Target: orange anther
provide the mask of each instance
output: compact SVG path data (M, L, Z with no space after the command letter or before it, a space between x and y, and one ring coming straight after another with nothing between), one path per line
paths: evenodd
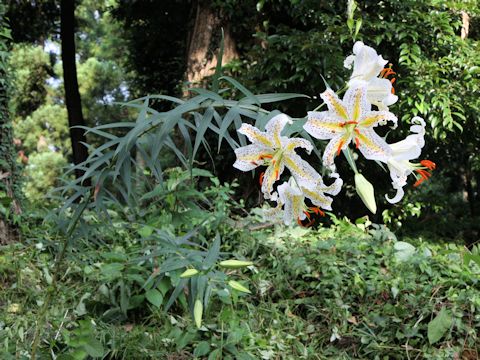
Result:
M259 160L270 159L271 159L274 157L270 154L262 154L264 155L260 155Z
M434 170L436 168L436 164L433 162L429 160L423 160L419 162L421 163L420 164L425 167L429 169L430 170Z
M260 186L262 186L265 173L263 171L261 174L260 172L259 181Z
M355 137L356 150L357 148L358 150L360 143L360 142L358 138L359 137Z
M337 156L339 156L343 146L345 143L346 142L342 140L341 142L340 140L340 142L337 149Z
M347 125L358 124L358 122L356 121L346 121L348 122L340 123L341 128L342 127L343 127Z
M416 187L417 187L425 181L429 179L432 175L432 174L425 170L421 169L417 169L416 172L421 175L420 179L417 180L413 186Z

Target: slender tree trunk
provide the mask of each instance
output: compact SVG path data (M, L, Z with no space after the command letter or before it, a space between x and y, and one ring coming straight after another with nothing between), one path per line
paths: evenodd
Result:
M468 37L469 30L470 18L467 12L463 11L461 12L462 18L461 39L464 40Z
M75 7L74 0L61 0L61 43L65 96L65 100L67 108L74 164L77 165L85 161L89 155L86 147L80 142L86 142L86 138L83 130L79 128L72 128L75 126L84 126L85 122L82 113L81 100L78 88L78 84L76 66L76 57L74 33L74 13ZM83 171L77 169L75 173L77 179L83 175ZM88 186L90 182L83 184Z

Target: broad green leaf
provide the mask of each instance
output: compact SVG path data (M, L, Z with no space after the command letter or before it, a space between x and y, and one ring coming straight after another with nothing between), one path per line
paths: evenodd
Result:
M83 347L88 354L90 356L95 358L102 357L104 354L104 349L101 343L96 339L92 337L89 337Z
M412 245L406 242L399 241L394 244L394 248L395 252L394 254L396 259L401 262L404 262L411 258L415 253L416 252L416 248Z
M209 342L205 341L201 341L203 342L198 343L195 348L193 354L194 356L199 357L204 356L210 352L210 346Z
M152 304L158 308L159 307L160 307L163 301L163 296L161 292L159 290L155 289L150 289L152 290L147 291L145 295L148 301Z
M442 308L435 318L428 324L428 339L430 344L433 344L439 341L446 333L452 325L453 321L452 317L449 311L442 307Z

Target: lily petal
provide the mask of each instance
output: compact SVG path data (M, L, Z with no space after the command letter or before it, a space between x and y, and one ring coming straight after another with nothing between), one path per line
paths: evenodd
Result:
M263 165L265 161L261 158L265 155L271 154L271 149L254 144L251 144L246 146L235 149L235 152L237 159L233 165L236 168L242 171L249 171L254 169L258 166Z
M308 189L303 189L303 191L306 197L309 198L314 205L326 210L332 210L331 205L333 201L332 197L326 196L325 196L323 192L316 190L318 191L312 191Z
M308 140L301 138L282 138L282 148L284 148L286 152L290 153L294 151L294 149L299 148L304 148L307 152L309 155L313 149L313 145Z
M283 114L279 114L274 117L266 124L265 129L266 131L273 139L277 147L281 147L281 133L287 123L291 123L292 122L287 115Z
M345 121L349 121L349 115L347 110L342 101L339 99L337 94L331 89L328 89L320 95L321 97L327 105L329 111Z
M270 148L274 146L274 139L267 133L261 131L255 127L249 124L243 123L237 131L242 134L246 136L253 144L257 144L266 147L270 147Z
M352 86L346 91L344 98L344 103L346 108L350 110L349 117L349 121L353 121L357 122L364 117L370 111L371 107L367 100L366 93L367 83L364 81L358 81L354 87Z
M368 84L367 89L367 98L370 102L378 107L383 109L387 108L397 102L398 97L392 93L392 83L388 79L380 78L372 78Z
M297 154L292 152L293 153L284 154L283 162L284 160L285 165L289 170L299 185L309 188L315 187L317 182L322 178L309 163L304 160Z
M398 119L397 118L394 114L388 111L371 111L366 114L366 115L364 119L359 123L359 126L363 127L368 128L374 127L378 125L385 125L388 121L392 121L393 122L395 127L396 127Z
M369 128L358 128L358 131L356 135L359 142L359 149L365 157L370 160L376 160L381 161L386 163L392 153L392 151L386 142L371 129Z
M324 153L322 159L323 164L327 167L331 167L334 163L334 159L339 151L345 149L348 145L350 141L350 136L348 133L345 133L334 136L330 141L325 148Z
M362 41L358 41L354 44L353 51L355 58L353 68L354 68L351 79L357 79L364 80L368 81L375 77L377 77L388 61L383 59L383 57L378 55L375 49L365 45Z
M318 139L325 140L330 139L334 137L338 134L344 132L344 128L341 125L345 122L340 118L332 115L329 111L319 112L312 111L307 113L308 119L303 127L309 134Z
M270 199L272 195L274 183L278 180L280 176L283 172L285 168L283 161L279 162L278 161L268 166L264 174L261 189L266 199Z
M397 203L403 198L404 194L404 192L403 187L397 187L394 189L398 192L396 194L393 198L389 198L388 195L385 195L387 201L392 204Z

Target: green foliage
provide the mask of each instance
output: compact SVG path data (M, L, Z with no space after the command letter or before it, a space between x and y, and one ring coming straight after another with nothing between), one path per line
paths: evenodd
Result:
M42 47L20 44L13 47L10 63L11 68L14 69L13 81L14 85L12 93L11 104L14 114L20 117L25 117L29 115L41 106L45 101L47 93L46 81L52 71L50 61L48 54L43 51Z
M7 216L12 209L17 216L20 211L20 180L18 168L15 161L15 153L13 144L12 127L12 121L9 109L9 101L11 94L11 79L10 75L11 71L9 65L11 42L11 33L9 25L5 16L6 8L4 4L0 4L0 165L1 181L0 189L2 205L2 218L10 220Z
M201 330L196 330L186 293L182 293L176 305L167 314L162 310L174 287L171 279L178 278L184 269L175 270L158 282L154 292L145 291L141 285L160 263L153 266L138 261L138 255L145 242L139 235L148 233L114 215L110 229L101 226L83 236L105 242L101 245L83 247L81 241L61 269L62 274L68 274L59 286L56 300L49 312L50 327L44 328L44 337L49 340L42 350L60 356L71 355L88 345L103 350L104 356L127 359L141 356L145 358L166 358L170 356L235 359L385 358L405 358L407 351L411 358L438 359L473 354L480 344L476 330L480 324L475 315L480 307L478 284L479 267L472 262L463 264L461 257L462 248L418 239L401 239L416 249L409 258L399 261L395 255L398 242L386 228L371 225L357 226L340 219L335 219L336 226L315 231L299 228L283 228L246 232L227 226L222 230L223 248L235 250L236 257L254 259L254 268L230 275L234 280L249 277L250 297L229 291L229 296L219 291L203 312ZM0 259L0 280L6 285L0 299L6 306L0 315L3 358L29 348L35 301L43 301L51 270L51 256L48 243L39 244L37 239L45 238L38 230L27 233L31 246L18 245L3 247ZM127 316L112 317L114 310L122 304L120 280L124 281L124 290L128 305ZM244 219L241 228L251 225L252 219ZM52 229L42 228L50 233Z
M25 175L27 178L24 189L25 196L32 202L43 202L43 206L47 204L45 196L48 191L56 186L60 185L59 179L62 175L67 164L67 159L60 153L47 150L45 151L35 153L29 157L29 162L25 169Z
M24 119L17 119L15 126L15 136L22 140L22 146L25 150L27 154L35 154L49 149L50 148L66 156L70 151L70 142L68 126L67 112L64 106L56 104L44 104L37 109Z

